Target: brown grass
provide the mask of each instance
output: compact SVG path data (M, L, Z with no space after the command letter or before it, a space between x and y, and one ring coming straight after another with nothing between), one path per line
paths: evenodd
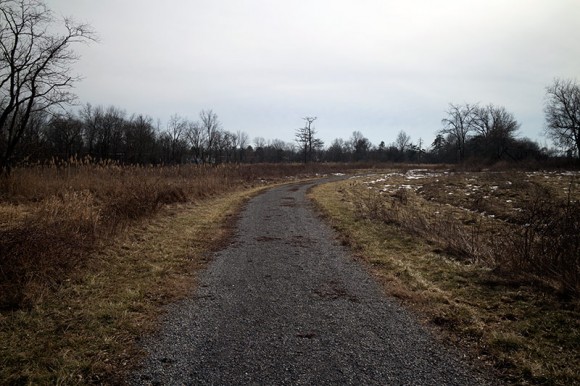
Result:
M566 215L567 202L576 203L577 196L567 200L571 176L554 174L514 174L403 172L392 170L369 177L315 188L312 195L332 225L340 232L344 244L349 245L368 263L388 292L419 313L422 318L450 341L472 351L475 362L492 364L502 380L517 384L579 384L580 362L580 305L570 289L563 289L555 273L539 270L536 262L519 262L520 257L511 255L518 246L520 235L522 213L526 213L528 202L533 209L535 193L528 186L539 184L551 192L550 207L561 208ZM557 237L549 237L560 248L568 243ZM549 227L564 232L561 224L550 223ZM485 199L485 208L475 203ZM553 262L551 254L541 258Z
M384 184L385 178L360 180L355 188L348 191L360 217L374 219L398 226L437 245L444 251L460 260L483 264L510 275L533 276L548 285L553 285L565 296L577 297L580 293L580 194L574 174L554 175L555 181L547 182L551 176L519 172L501 173L431 173L412 171L406 174L390 173L388 179L391 184Z
M243 188L248 188L291 179L313 177L319 173L340 170L341 165L236 165L202 166L193 165L162 167L122 166L108 162L93 164L82 161L72 160L67 163L16 169L10 177L0 180L0 257L0 310L30 307L48 291L54 290L76 269L83 266L87 258L121 231L156 214L162 207L178 203L195 202Z
M237 191L201 202L178 204L161 209L158 214L127 229L113 241L95 250L85 262L82 270L76 270L74 275L70 275L55 289L48 291L29 308L2 312L0 319L0 384L121 384L124 374L138 359L141 353L134 344L140 336L152 330L161 311L160 306L187 294L195 284L195 272L208 262L210 252L226 240L236 212L242 203L262 188Z
M261 189L272 185L345 170L344 165L245 165L145 167L122 166L108 162L97 164L72 160L66 163L16 169L9 179L0 179L0 384L116 384L122 382L124 373L139 357L134 341L154 327L162 305L188 293L194 285L196 271L205 265L212 251L227 238L229 226L243 202Z

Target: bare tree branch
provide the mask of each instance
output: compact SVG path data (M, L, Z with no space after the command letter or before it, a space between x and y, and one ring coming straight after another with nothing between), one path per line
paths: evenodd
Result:
M448 136L454 141L457 148L458 156L458 160L461 161L465 158L465 145L470 132L474 130L475 114L478 106L469 104L459 105L450 104L447 113L448 116L441 121L444 126L439 132Z
M0 5L0 167L5 171L9 170L13 154L33 112L44 111L73 102L75 97L71 90L78 77L72 75L72 64L79 59L71 47L78 43L87 43L96 39L92 28L85 24L78 24L68 17L60 23L53 15L42 0L2 0ZM54 32L60 25L62 32Z
M302 151L305 163L312 161L313 159L314 152L322 147L324 143L321 139L315 137L316 131L312 124L318 117L305 117L303 118L306 122L304 127L297 129L296 134L296 142L299 144Z
M574 153L578 157L580 157L580 85L575 81L569 80L555 79L552 85L548 86L546 90L546 102L544 110L546 118L546 132L548 136L554 140L557 145L561 146Z

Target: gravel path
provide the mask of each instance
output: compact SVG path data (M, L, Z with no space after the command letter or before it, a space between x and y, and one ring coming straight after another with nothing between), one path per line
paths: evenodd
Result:
M482 375L470 369L453 353L436 342L407 312L383 295L380 288L363 268L336 241L332 230L318 219L304 195L312 183L275 188L253 199L242 213L235 238L230 246L217 254L207 270L201 273L200 286L191 297L169 307L162 329L158 335L146 339L143 344L149 355L129 381L134 385L229 384L318 384L449 385L475 385L488 383Z

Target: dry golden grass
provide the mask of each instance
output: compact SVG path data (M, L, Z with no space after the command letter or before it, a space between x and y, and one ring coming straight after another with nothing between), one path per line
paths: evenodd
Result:
M503 380L511 384L580 384L580 306L577 299L562 298L560 290L552 288L550 280L540 280L537 275L515 274L493 268L488 258L494 248L493 232L497 235L496 221L512 226L505 220L498 220L500 216L506 218L512 211L498 204L494 217L467 209L469 202L465 201L467 184L470 192L474 185L471 175L453 176L448 181L445 172L430 176L430 181L425 177L393 170L369 178L353 179L335 184L328 184L314 189L312 195L327 219L340 233L344 243L350 245L361 258L369 264L388 292L416 311L427 322L451 341L470 350L477 361L492 364ZM489 190L499 202L523 198L527 192L509 192L498 187ZM440 189L424 189L431 183L440 183ZM425 194L429 191L437 192L439 199ZM477 178L494 178L480 173ZM458 196L459 201L453 201L449 196ZM479 189L488 189L478 183Z
M94 164L73 160L64 164L15 169L9 178L0 179L0 291L0 309L15 309L32 306L48 291L56 290L73 271L82 267L90 256L117 233L153 215L164 206L178 203L195 202L243 188L265 185L274 182L311 176L340 167L335 165L238 165L200 166L194 165L159 167L121 166L111 163Z
M55 291L47 293L30 308L3 313L0 322L0 383L65 384L105 383L114 384L122 381L123 372L133 364L139 355L135 348L135 339L154 328L161 305L182 296L192 290L196 271L208 262L208 253L229 235L227 223L231 223L240 205L261 188L255 188L236 192L199 203L180 204L165 209L153 218L127 230L113 243L107 245L92 256L82 271L69 278Z
M161 306L193 289L196 271L206 263L212 251L225 239L236 212L247 198L268 186L342 169L342 165L253 165L150 167L123 167L110 163L96 165L73 162L58 166L17 169L10 178L0 182L0 384L58 384L117 383L122 381L123 372L138 358L134 342L139 336L153 328Z
M577 297L580 293L580 191L577 186L576 172L550 173L530 173L520 172L498 173L468 173L430 172L426 170L410 170L406 173L392 172L358 180L358 188L349 190L360 216L373 218L397 225L438 245L447 253L459 259L482 263L511 275L533 275L544 284L554 286L565 296Z

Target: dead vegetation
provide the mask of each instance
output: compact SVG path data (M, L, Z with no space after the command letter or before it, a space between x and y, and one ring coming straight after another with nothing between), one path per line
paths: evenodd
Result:
M163 304L187 293L194 284L196 270L204 266L212 249L220 245L227 235L228 226L244 201L264 187L342 170L342 165L245 165L205 166L191 165L156 167L121 166L110 162L95 163L73 160L64 163L15 169L9 179L0 179L0 384L114 384L122 382L122 375L139 356L133 343L139 336L152 328Z
M313 195L323 212L342 235L343 243L349 245L369 263L390 294L401 299L458 345L471 348L477 360L493 364L504 381L519 384L578 384L580 351L579 258L580 193L576 187L578 174L574 172L452 172L440 170L392 170L370 176L362 176L315 189Z
M276 181L313 176L318 172L332 171L333 166L304 165L239 165L201 166L195 165L158 167L122 166L109 162L94 164L87 161L71 160L65 163L16 169L11 176L0 180L0 281L0 309L15 309L32 306L46 292L58 288L62 281L68 278L69 273L83 265L88 256L126 228L157 213L164 206L179 203L199 201L238 189L264 185Z
M352 201L361 217L374 219L398 226L435 244L448 254L460 260L482 264L509 275L530 276L556 288L564 296L577 298L580 293L580 193L576 173L548 174L515 172L505 173L437 173L410 170L404 174L395 174L387 178L393 184L384 184L383 178L362 181L359 188L352 190Z

